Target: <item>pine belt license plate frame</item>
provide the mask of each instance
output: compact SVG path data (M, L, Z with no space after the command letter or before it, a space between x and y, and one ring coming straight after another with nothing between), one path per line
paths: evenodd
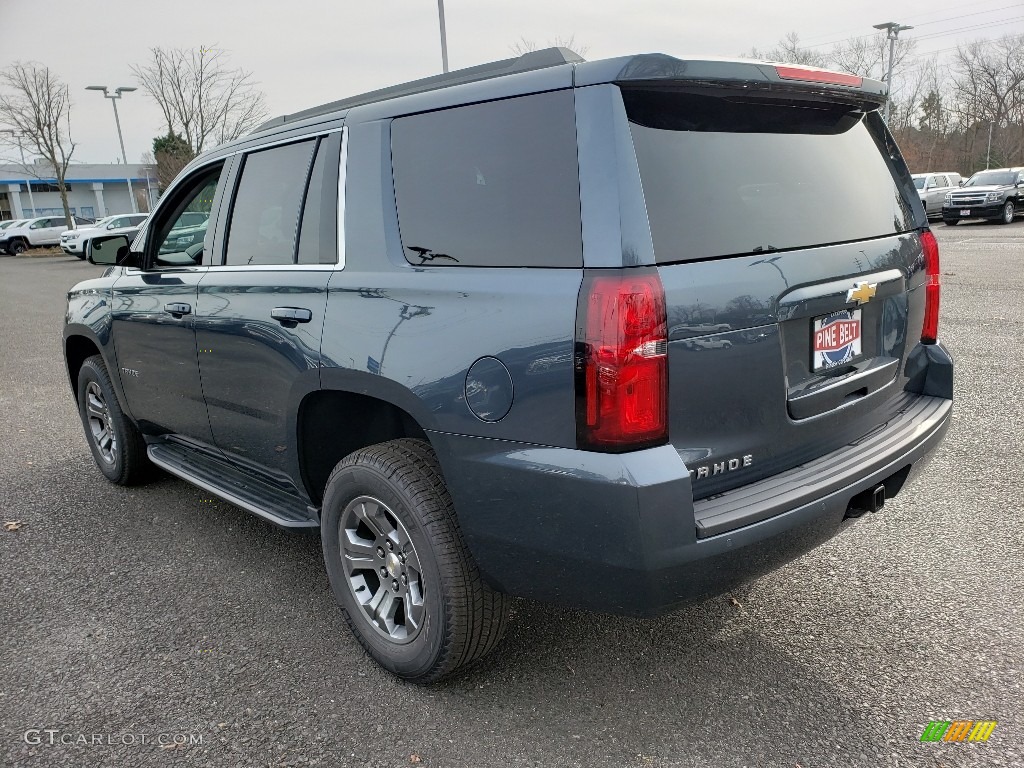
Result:
M863 357L862 339L862 310L858 308L840 310L829 314L813 318L811 325L811 368L814 373L825 371L851 363Z

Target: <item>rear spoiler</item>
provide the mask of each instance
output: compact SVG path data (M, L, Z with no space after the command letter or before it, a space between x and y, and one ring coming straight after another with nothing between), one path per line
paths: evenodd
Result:
M859 102L869 110L877 109L887 99L887 88L884 82L851 74L795 65L757 61L706 58L691 60L680 59L663 54L642 54L599 61L577 63L575 71L575 86L583 86L609 82L633 85L667 86L676 83L694 86L734 87L752 90L802 92L847 102Z

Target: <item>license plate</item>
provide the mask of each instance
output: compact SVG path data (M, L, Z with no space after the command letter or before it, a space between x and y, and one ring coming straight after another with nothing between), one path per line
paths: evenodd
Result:
M959 215L963 217L970 216L971 214L971 210L969 209L962 209L959 211Z
M814 319L812 330L813 370L820 371L848 363L861 355L861 309L839 311Z

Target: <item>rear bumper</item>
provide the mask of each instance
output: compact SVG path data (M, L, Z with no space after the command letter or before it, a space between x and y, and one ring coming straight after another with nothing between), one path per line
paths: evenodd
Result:
M852 497L883 484L892 496L922 467L949 427L952 401L944 398L920 396L907 399L908 406L880 430L815 462L824 471L841 456L844 468L858 455L862 460L862 471L846 472L839 487L824 481L807 489L785 487L784 473L733 491L743 501L719 507L719 512L730 515L742 506L743 517L755 521L717 534L699 531L687 468L671 445L617 456L437 433L429 435L440 458L467 542L485 578L499 590L515 595L626 615L654 616L699 597L720 593L798 557L845 528Z

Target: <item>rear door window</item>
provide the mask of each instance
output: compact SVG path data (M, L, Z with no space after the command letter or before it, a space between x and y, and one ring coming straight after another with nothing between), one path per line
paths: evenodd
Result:
M232 211L227 244L226 265L277 265L294 263L295 240L304 190L315 144L315 139L255 152L246 156Z
M847 106L816 102L759 99L734 95L623 88L623 95L639 167L658 264L809 247L891 235L914 228L911 209L901 196L880 148L882 139L869 128L864 115Z
M541 267L580 267L582 258L579 186L573 97L571 91L558 91L468 106L396 119L392 125L392 155L396 200L405 255L410 263L436 266Z

